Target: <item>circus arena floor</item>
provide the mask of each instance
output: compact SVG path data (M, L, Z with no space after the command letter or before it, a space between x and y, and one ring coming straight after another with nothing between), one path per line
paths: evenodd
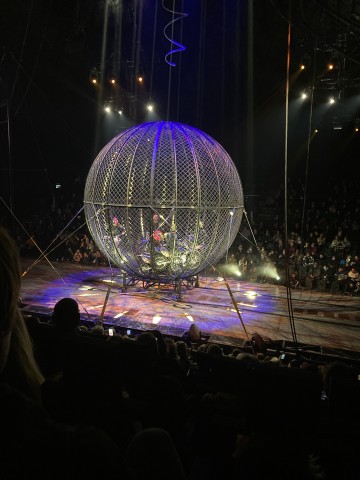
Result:
M262 283L251 283L228 278L229 291L222 277L199 275L199 286L184 285L179 296L172 285L146 285L141 281L134 281L126 277L117 269L66 263L50 263L43 260L37 263L29 259L22 259L23 274L21 296L24 312L35 314L42 317L49 317L56 302L63 297L75 297L80 305L81 319L86 323L102 321L105 326L115 325L120 330L130 330L129 334L144 330L158 329L164 334L180 338L195 322L209 342L233 346L244 346L254 333L278 343L285 350L295 345L289 318L286 290L285 286ZM360 360L360 297L307 290L291 290L293 314L297 344L305 351L315 351L352 357ZM234 301L238 307L240 314L236 311Z

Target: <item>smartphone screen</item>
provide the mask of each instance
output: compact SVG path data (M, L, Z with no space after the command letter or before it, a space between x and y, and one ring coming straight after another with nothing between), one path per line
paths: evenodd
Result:
M112 336L113 336L114 332L114 329L113 328L109 328L109 335Z
M126 332L127 335L131 335L131 331L129 328Z

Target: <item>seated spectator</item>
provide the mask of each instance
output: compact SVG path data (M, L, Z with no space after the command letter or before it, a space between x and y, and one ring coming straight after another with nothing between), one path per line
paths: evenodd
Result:
M147 346L149 350L149 354L153 365L155 365L159 357L158 344L157 338L150 332L143 332L141 333L135 337L135 341L143 345Z
M66 333L78 331L77 330L80 324L80 316L79 307L77 301L69 297L65 297L60 300L55 304L52 317L55 327L60 331Z
M91 330L91 334L94 335L101 337L104 337L105 335L105 331L104 327L101 323L97 323Z
M351 243L347 236L344 236L344 237L341 242L341 246L342 250L346 253L350 250L351 244Z
M207 352L209 345L210 344L204 343L200 345L199 345L197 349L198 351L203 352Z
M346 396L350 392L343 387L342 382L353 381L355 386L358 380L358 376L356 370L341 361L333 361L324 367L322 371L324 390L331 407L333 407L333 412L342 415L346 415L346 405L351 402Z
M177 354L179 358L180 364L184 370L185 371L187 371L190 365L190 358L188 354L188 350L185 342L183 341L177 341L175 345L176 347Z
M92 257L92 263L96 265L100 265L101 263L101 254L100 250L96 249Z
M177 353L175 342L172 338L165 338L165 341L167 353L167 357L170 358L175 359L180 365L180 359Z
M345 269L343 266L339 266L336 276L336 277L338 284L338 291L340 292L344 292L346 291L347 281L347 274Z
M250 366L257 365L262 361L265 359L265 355L261 354L264 356L260 358L258 353L256 356L249 353L244 352L240 352L236 357L237 360L242 362L242 365L246 366Z
M223 356L223 352L221 347L217 344L209 344L207 351L208 354L215 357Z
M360 275L353 266L350 271L349 271L347 275L348 279L347 286L347 290L350 294L355 293L357 293L357 284L359 283L360 279Z
M310 245L309 249L312 256L315 256L317 252L317 247L313 241Z
M62 425L55 423L41 406L40 389L43 378L34 360L30 338L18 306L18 301L21 282L20 266L17 247L7 232L0 227L0 295L2 300L0 304L0 400L1 404L0 421L1 427L0 438L2 446L0 455L2 478L34 478L38 479L63 478L69 476L69 472L80 472L86 478L102 478L115 479L119 478L119 468L123 479L135 478L129 466L125 466L123 455L115 443L101 431L88 427L81 428ZM105 462L86 462L87 455L100 455Z
M335 255L339 249L341 241L339 240L338 236L335 236L330 245L330 248Z
M36 364L32 350L32 345L18 303L21 280L20 262L17 247L7 232L0 227L0 320L0 400L1 404L0 423L1 427L0 438L2 446L0 456L2 478L7 479L34 478L41 480L68 478L105 479L143 480L150 477L167 478L170 471L172 479L185 480L185 474L173 440L166 431L159 429L143 429L131 437L131 443L122 448L107 434L103 430L91 426L91 418L87 419L86 425L70 424L55 421L41 405L40 388L43 384L43 377ZM73 308L75 320L78 316L78 309ZM102 459L95 462L88 459ZM44 324L56 331L55 327Z
M314 257L309 250L307 250L302 260L302 265L305 271L306 275L309 274L309 273L312 268L314 264Z
M262 337L261 335L256 332L255 331L252 335L252 344L254 351L254 352L259 353L267 354L267 347L271 345L272 341L269 337Z
M322 251L324 246L326 242L326 238L324 234L325 233L320 233L320 234L317 238L317 244L320 251Z
M300 284L297 272L293 271L290 275L290 287L293 288L299 288Z
M238 354L242 353L240 352L242 351L238 348L234 348L229 354L230 357L232 357L236 358Z
M198 326L195 323L191 324L191 325L189 329L189 338L192 343L197 343L201 341L201 332Z
M238 264L239 269L243 277L246 278L247 270L247 259L245 254L241 254L240 257Z
M354 255L354 256L351 262L350 261L350 266L355 268L359 273L360 271L360 260L358 255Z
M83 256L80 250L81 249L77 249L74 254L73 257L73 261L77 263L80 263L82 260Z

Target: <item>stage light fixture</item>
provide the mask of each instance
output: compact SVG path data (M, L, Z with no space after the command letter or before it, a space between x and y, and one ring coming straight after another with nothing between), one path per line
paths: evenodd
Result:
M111 97L107 97L104 101L104 111L109 114L112 112L117 112L118 109L114 101L114 98L110 96Z
M120 108L118 111L119 116L120 115L124 114L123 113L123 112Z
M335 98L334 97L330 97L329 99L329 103L332 104L336 103L335 102Z
M100 79L100 75L99 71L95 68L93 68L90 73L90 82L95 85L99 83Z
M149 103L147 106L147 110L150 112L151 112L155 109L154 108L153 104Z
M111 101L105 101L104 106L104 111L109 114L109 113L113 112L111 111L113 110Z
M306 92L303 92L301 96L301 97L303 100L307 98L308 96Z
M110 73L108 79L110 84L115 85L117 82L117 78L115 74L114 73Z
M139 83L143 83L143 77L142 76L138 76L137 80L138 80Z
M355 127L355 132L359 132L359 127Z
M331 56L329 62L327 66L327 67L329 71L332 70L338 69L340 65L340 59L339 54L334 54L332 55Z
M304 54L301 60L300 65L300 70L305 70L309 68L310 64L310 56L308 54Z

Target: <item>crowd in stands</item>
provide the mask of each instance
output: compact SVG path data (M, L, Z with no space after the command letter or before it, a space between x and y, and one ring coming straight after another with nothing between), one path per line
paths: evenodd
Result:
M304 193L302 184L293 182L289 184L287 239L288 258L284 246L283 194L281 189L274 195L265 195L258 207L254 225L250 225L244 220L236 243L232 247L226 261L238 265L243 279L261 282L284 283L286 278L285 269L287 263L289 271L289 283L294 288L306 288L351 294L360 294L360 199L357 193L360 186L355 182L345 182L328 187L329 197L310 196L303 210ZM262 221L262 212L268 212L268 218Z
M284 284L287 280L292 288L304 288L360 295L360 199L357 194L359 187L355 180L327 186L327 194L317 195L316 191L307 195L304 204L304 186L299 182L289 182L287 227L288 237L288 255L286 255L284 240L283 192L281 188L274 193L264 191L253 211L251 225L248 216L244 216L239 233L229 251L219 265L219 269L226 264L235 266L242 279L253 282L262 282ZM36 243L46 252L52 261L64 261L82 264L108 266L109 261L96 246L88 230L82 209L81 187L79 191L68 198L60 198L49 210L41 211L31 218L27 218L27 230L32 234L27 237L19 228L18 242L21 255L39 257L39 252ZM286 274L286 265L288 265L288 280ZM230 269L228 275L232 275L234 271Z
M63 258L58 247L51 253L53 261L75 261L74 254L91 241L80 213L71 229L62 230L78 210L75 202L43 221L32 223L32 240L25 243L19 235L16 246L4 229L0 229L0 381L2 450L0 455L3 478L107 478L144 479L149 477L183 479L248 479L271 480L276 478L348 480L357 478L360 470L359 437L360 366L355 360L314 358L296 351L284 355L279 344L253 336L252 341L243 347L236 348L205 341L195 323L181 339L164 335L158 330L138 332L128 335L115 327L111 336L108 324L82 324L77 301L71 298L58 299L51 319L22 314L19 304L21 278L18 253L37 257L36 244L45 249L55 238L50 223L54 223L56 234L64 240ZM299 243L301 210L292 212L289 241L302 260L293 264L301 286L303 258L314 257L314 263L319 262L321 254L329 262L333 256L340 264L345 254L345 269L358 271L358 267L350 264L357 259L357 238L355 202L349 209L346 225L338 220L342 212L334 206L317 213L316 202L306 214L306 240ZM245 226L241 230L243 240L233 253L238 265L245 249L249 279L255 274L255 281L267 281L259 271L259 258L266 263L269 255L277 269L281 269L280 255L284 248L281 239L282 224L276 217L272 226L257 224L254 230L255 244ZM252 242L258 255L253 268L248 244ZM334 248L334 236L339 242L351 242L343 249ZM327 228L321 219L335 215ZM298 198L293 187L293 201Z

